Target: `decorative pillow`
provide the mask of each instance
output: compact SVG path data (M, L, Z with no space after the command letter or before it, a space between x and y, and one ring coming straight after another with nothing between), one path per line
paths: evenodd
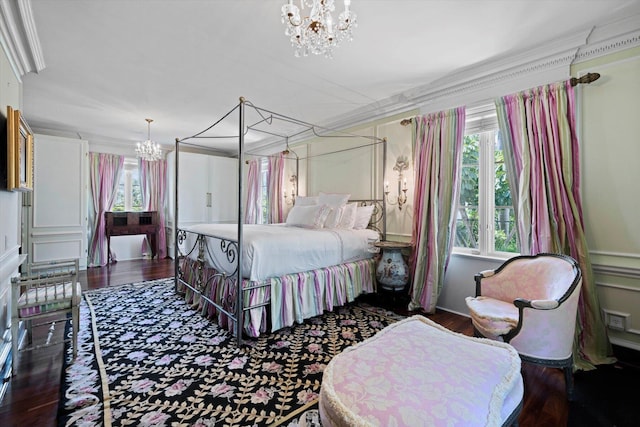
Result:
M358 206L356 212L356 216L354 225L352 229L366 229L369 223L374 210L374 205L367 206Z
M340 223L345 206L339 207L331 208L329 213L324 224L324 228L328 228L332 229L334 228L338 228Z
M297 196L294 205L297 206L305 206L318 205L319 203L319 197L317 196Z
M312 205L308 206L293 206L288 215L286 221L286 225L307 228L322 228L330 211L329 207L325 205Z
M350 229L354 227L356 220L357 207L357 203L348 203L343 209L340 221L337 228Z
M319 192L319 204L329 206L332 210L328 216L324 226L327 228L336 228L340 222L343 208L347 203L351 194L343 193L329 193Z

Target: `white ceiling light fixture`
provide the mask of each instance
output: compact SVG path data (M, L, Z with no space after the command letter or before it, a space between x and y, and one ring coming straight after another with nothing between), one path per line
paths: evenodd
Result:
M146 141L137 143L135 151L136 151L138 157L148 161L156 161L162 158L162 152L160 148L159 144L153 142L150 137L150 125L153 120L148 118L144 120L146 120L148 124L148 137Z
M334 22L332 14L335 9L334 0L300 0L300 8L294 4L292 0L288 0L288 3L282 6L282 21L286 26L285 35L290 36L291 43L295 50L295 57L307 56L311 53L316 55L323 54L331 59L333 48L338 46L344 40L352 41L352 29L357 26L357 16L350 9L351 0L344 0L344 10L338 17L337 22ZM310 8L306 17L305 7Z

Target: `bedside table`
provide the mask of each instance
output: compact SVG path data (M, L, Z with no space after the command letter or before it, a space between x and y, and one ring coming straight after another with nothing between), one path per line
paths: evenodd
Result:
M403 290L407 285L409 277L409 269L402 255L402 250L412 247L411 243L404 242L384 241L374 243L374 246L382 250L382 254L377 266L376 275L378 282L384 290L399 291Z

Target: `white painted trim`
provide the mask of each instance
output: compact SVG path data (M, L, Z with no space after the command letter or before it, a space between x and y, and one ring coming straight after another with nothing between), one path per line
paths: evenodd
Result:
M4 0L0 0L0 38L12 68L19 82L21 82L21 77L30 72L39 72L45 68L44 57L34 21L30 0L18 0L14 1Z
M31 237L52 236L62 236L77 235L81 235L84 233L81 231L71 231L67 232L63 231L58 231L60 232L39 232L33 233L33 231L30 235ZM77 229L78 225L72 225L68 227L73 227ZM57 227L61 227L63 226L59 226Z
M456 314L463 317L469 318L471 317L468 313L464 313L449 309L450 308L445 308L437 305L436 308L443 311L451 313Z
M609 339L611 343L611 344L618 345L618 346L640 351L640 343L638 343L615 337L610 336Z
M598 287L615 289L632 292L640 292L640 288L629 286L624 285L607 283L601 282L597 282L594 284Z
M628 258L636 259L640 259L640 254L616 252L604 251L591 250L590 252L589 250L590 255L598 255L615 257Z
M612 275L621 277L625 277L637 279L640 279L640 269L638 268L607 265L593 264L592 262L592 266L594 273Z
M579 63L640 45L640 15L633 15L618 20L605 25L595 27L589 38L588 44L580 48L575 63Z

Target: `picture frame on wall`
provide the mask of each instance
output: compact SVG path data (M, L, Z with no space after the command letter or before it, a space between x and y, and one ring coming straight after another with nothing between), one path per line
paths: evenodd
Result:
M19 110L14 110L11 106L7 106L7 190L14 191L29 191L33 190L33 133Z

